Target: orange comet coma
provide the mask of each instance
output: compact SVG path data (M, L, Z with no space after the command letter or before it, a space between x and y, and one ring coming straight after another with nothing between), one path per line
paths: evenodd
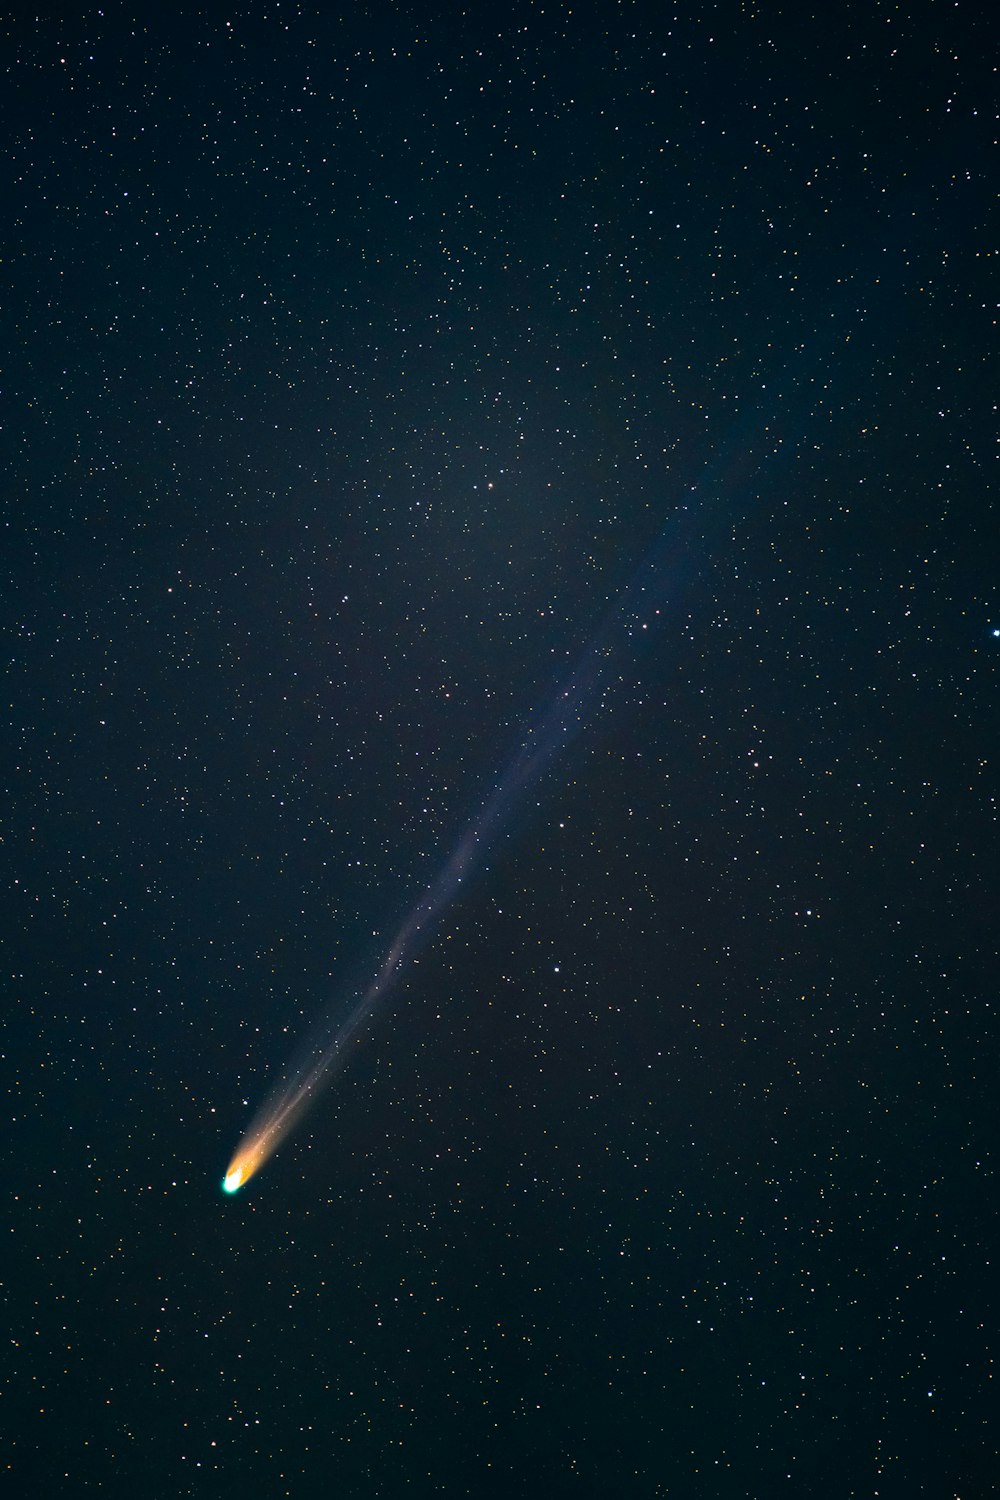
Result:
M246 1143L237 1153L229 1165L222 1184L223 1190L228 1194L236 1193L257 1172L269 1153L266 1148L266 1139L259 1136L254 1140Z

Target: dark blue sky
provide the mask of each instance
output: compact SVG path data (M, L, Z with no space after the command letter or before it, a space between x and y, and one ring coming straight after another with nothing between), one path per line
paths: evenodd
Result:
M989 1391L997 959L995 439L995 22L976 6L555 4L482 8L280 6L27 16L5 27L3 628L8 712L2 829L8 1327L1 1419L11 1495L673 1496L982 1495L998 1463ZM350 1007L537 718L607 619L598 685L567 750L523 800L332 1088L248 1191L223 1200L218 1183L242 1128L318 1017ZM614 605L649 558L658 614L617 620Z

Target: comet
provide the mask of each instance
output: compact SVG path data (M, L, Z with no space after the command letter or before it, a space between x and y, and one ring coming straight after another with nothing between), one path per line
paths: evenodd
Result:
M514 814L547 769L626 677L639 643L651 640L658 618L696 577L702 562L715 554L713 544L732 532L732 515L720 501L735 487L744 484L765 459L778 459L783 447L773 422L779 411L788 426L804 421L814 375L842 343L842 322L831 315L824 331L796 346L778 382L759 385L759 401L744 411L697 483L691 486L629 579L610 598L598 628L545 708L528 722L511 759L432 883L418 896L376 973L344 1020L325 1020L273 1089L248 1128L226 1172L222 1185L227 1194L238 1193L269 1159L333 1075L347 1063L377 1013L387 1003L406 968Z

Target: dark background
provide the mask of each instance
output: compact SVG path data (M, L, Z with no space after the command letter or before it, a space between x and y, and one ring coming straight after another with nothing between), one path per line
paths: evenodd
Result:
M995 399L996 20L974 4L553 4L270 6L24 13L4 28L3 355L3 857L4 1281L8 1352L0 1368L4 1492L13 1496L957 1496L990 1494L997 1461L993 1368L997 961ZM232 1200L218 1186L245 1122L317 1017L350 1000L651 547L661 613L612 629L586 727L527 797L342 1074L259 1178Z

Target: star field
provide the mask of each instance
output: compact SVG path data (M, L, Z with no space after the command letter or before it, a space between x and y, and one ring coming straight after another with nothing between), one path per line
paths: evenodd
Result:
M301 3L23 14L4 23L3 448L3 1011L7 1355L0 1376L5 1492L17 1496L402 1496L973 1497L990 1493L999 1459L993 1412L997 937L996 245L997 23L973 4L530 3L473 8L374 2L340 9ZM346 1016L528 733L596 640L593 687L562 752L520 798L339 1075L260 1176L229 1198L219 1188L238 1134L319 1019Z

